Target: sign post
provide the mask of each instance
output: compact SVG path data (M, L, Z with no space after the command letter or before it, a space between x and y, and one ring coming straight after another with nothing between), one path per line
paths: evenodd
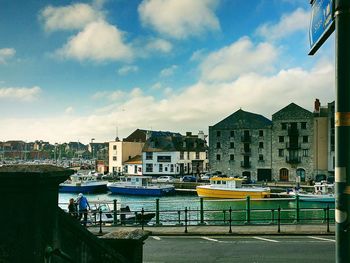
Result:
M335 0L335 24L336 32L335 39L336 57L335 61L336 65L336 84L335 127L336 152L335 153L335 180L336 202L335 212L336 228L336 263L342 263L349 262L350 258L350 0Z
M335 78L336 86L335 121L335 213L336 235L336 263L348 263L350 259L350 0L311 0L312 9L312 13L309 33L311 50L308 55L313 55L335 29L336 33L335 38L335 45L336 51L335 56L336 74Z

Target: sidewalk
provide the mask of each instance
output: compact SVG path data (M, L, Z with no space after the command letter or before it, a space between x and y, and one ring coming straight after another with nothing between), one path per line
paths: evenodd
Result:
M322 224L318 225L280 225L280 232L278 232L278 225L263 225L259 226L255 225L235 226L232 226L232 233L229 233L229 226L187 226L187 233L185 233L185 226L145 226L144 230L149 232L151 236L182 236L223 235L334 235L335 231L335 226L330 224L330 231L327 232L327 224ZM114 227L106 226L102 226L102 235L112 232L119 231L132 231L136 229L141 229L141 226L118 226ZM88 230L97 235L101 235L99 233L100 227L89 227Z

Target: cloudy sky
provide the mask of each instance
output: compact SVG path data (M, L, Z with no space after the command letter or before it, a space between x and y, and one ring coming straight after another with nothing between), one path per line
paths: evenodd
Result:
M43 139L51 142L80 141L86 143L95 137L95 142L113 141L117 133L120 138L126 137L136 128L181 132L202 130L207 134L209 125L213 125L239 109L261 114L270 119L272 114L292 102L312 111L315 98L319 98L323 105L334 100L334 36L313 56L307 56L309 50L308 31L310 16L309 0L98 0L84 1L50 0L0 0L0 141L19 139L29 141Z

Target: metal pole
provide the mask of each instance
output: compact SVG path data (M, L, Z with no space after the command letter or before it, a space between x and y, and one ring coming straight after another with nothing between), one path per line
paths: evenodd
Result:
M299 223L300 217L300 208L299 195L296 195L295 202L296 200L296 222Z
M336 202L335 206L336 236L336 263L349 262L350 254L350 218L350 129L350 33L350 0L335 0L335 23L336 71L336 88L335 119L335 188Z
M188 211L186 206L185 209L185 233L188 233L187 226L187 213Z
M203 225L204 223L204 210L203 206L204 207L203 203L203 199L201 196L200 201L200 224Z
M116 226L117 224L117 211L118 213L117 208L117 201L115 198L113 201L113 213L114 213L113 217L114 215L113 220L113 225Z
M249 224L250 222L250 209L251 211L250 206L250 196L247 196L246 199L246 223Z
M157 197L156 202L156 225L160 225L159 212L159 200Z
M232 233L232 209L230 206L229 213L229 233Z

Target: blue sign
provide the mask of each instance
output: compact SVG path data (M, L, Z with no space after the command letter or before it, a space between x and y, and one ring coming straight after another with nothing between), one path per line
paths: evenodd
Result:
M319 49L329 36L334 31L335 25L333 14L333 7L334 9L333 0L314 0L310 3L312 4L312 8L311 21L309 31L310 46L310 50L309 55L313 55Z

